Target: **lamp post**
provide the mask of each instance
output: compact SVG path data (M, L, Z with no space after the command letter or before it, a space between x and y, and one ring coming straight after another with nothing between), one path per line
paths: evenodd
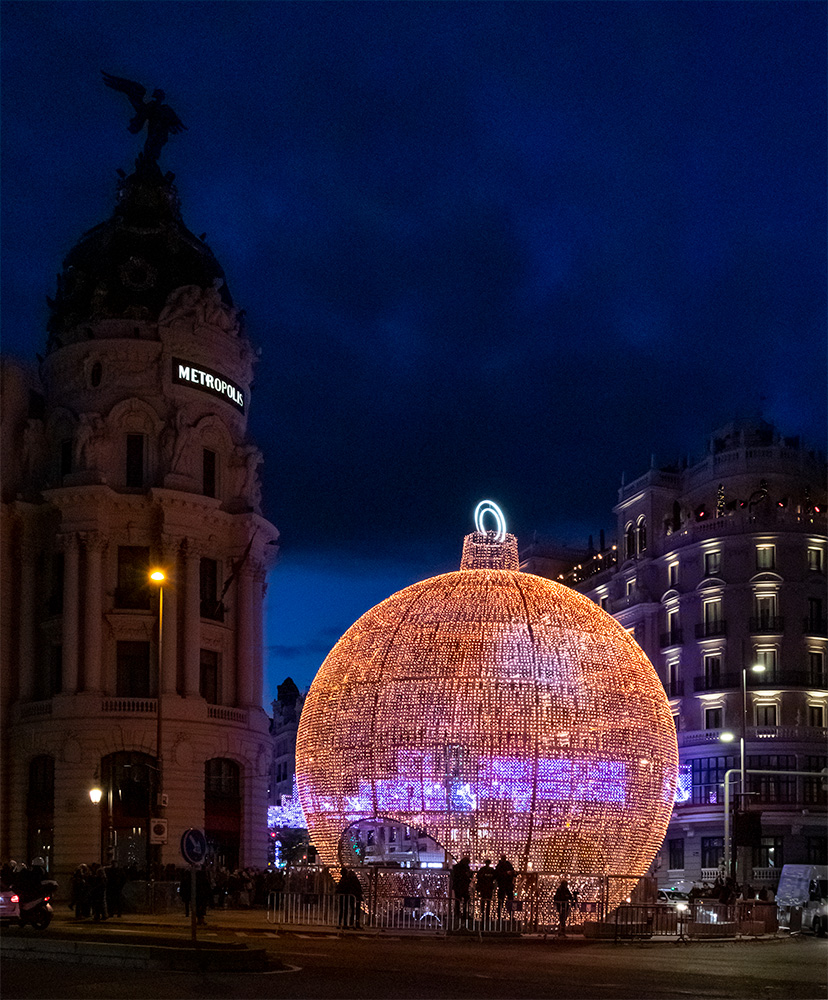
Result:
M740 735L740 760L739 773L740 779L739 804L738 812L744 812L747 794L746 789L746 745L747 723L747 672L762 673L766 670L763 664L759 663L753 665L749 668L743 664L741 671L741 691L742 697ZM731 843L735 838L730 830L730 810L728 779L733 769L727 772L725 778L725 842L724 846L727 868L732 876L736 874L736 857L738 853L738 846ZM721 732L720 739L725 742L732 742L734 738L733 732Z
M166 578L164 571L160 569L153 569L149 575L150 581L158 585L159 592L157 670L157 686L156 737L157 797L154 813L163 815L164 802L163 793L163 766L162 743L163 722L162 711L163 668L163 584ZM157 860L160 864L162 851L159 844Z

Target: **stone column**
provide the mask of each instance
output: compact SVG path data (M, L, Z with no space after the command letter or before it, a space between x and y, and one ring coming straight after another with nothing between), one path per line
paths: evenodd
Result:
M253 643L255 639L253 624L253 568L248 561L238 571L236 582L236 691L237 703L239 707L249 707L253 702Z
M63 654L63 675L62 694L76 694L78 687L79 602L80 582L79 542L76 534L72 533L62 536L61 542L64 555L63 620L62 634Z
M108 541L98 532L85 532L83 536L86 557L85 578L86 582L83 643L84 691L100 692L102 688L102 609L103 586L102 559Z
M184 548L184 692L186 697L198 696L200 688L200 658L201 636L200 593L200 550L189 538Z
M21 701L32 701L35 693L36 618L35 610L37 581L36 576L36 568L37 552L25 535L21 547L21 559L19 585L20 601L19 648L19 692Z

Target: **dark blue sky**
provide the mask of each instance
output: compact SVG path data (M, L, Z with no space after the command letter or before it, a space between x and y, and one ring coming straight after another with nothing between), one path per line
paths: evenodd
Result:
M826 6L821 3L257 3L2 3L2 295L4 352L30 359L45 346L46 305L63 257L82 233L112 213L117 167L129 170L142 142L127 132L128 102L101 84L100 69L163 89L189 130L165 146L160 165L174 171L189 229L206 233L262 355L251 410L251 432L265 451L265 511L282 532L282 557L268 591L268 700L287 673L305 686L335 639L364 611L402 585L457 566L474 505L485 496L498 500L522 543L536 530L577 544L609 528L620 477L701 449L705 435L728 419L759 413L822 447L825 436L825 152Z

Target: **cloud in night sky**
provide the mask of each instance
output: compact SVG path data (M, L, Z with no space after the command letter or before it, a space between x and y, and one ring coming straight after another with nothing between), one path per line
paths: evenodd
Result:
M271 691L287 672L306 685L335 637L372 604L420 577L455 568L475 503L486 496L500 502L521 542L538 532L579 544L611 523L619 478L702 449L706 435L729 419L759 414L820 446L825 438L825 6L817 3L28 3L2 3L3 221L2 262L3 351L32 360L45 344L46 305L62 259L83 232L112 214L117 167L129 169L141 143L127 132L127 101L101 85L100 69L162 88L189 130L165 146L161 167L174 171L188 228L206 233L261 354L250 412L250 431L262 448L266 513L282 532L282 554L268 591L268 679Z

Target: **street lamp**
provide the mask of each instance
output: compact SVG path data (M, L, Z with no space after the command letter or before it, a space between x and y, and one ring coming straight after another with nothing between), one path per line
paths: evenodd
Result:
M740 812L744 812L747 793L746 784L745 754L747 726L747 672L762 673L766 670L764 664L758 663L749 667L743 666L741 672L741 684L742 702L740 734L740 764L739 768L740 782ZM729 870L734 874L735 864L735 852L731 843L733 837L730 831L729 798L729 775L733 772L727 771L725 777L725 842L726 862ZM725 731L720 734L720 740L724 742L731 742L736 738L732 732Z
M157 681L156 744L157 790L156 814L163 809L164 800L163 795L162 723L163 658L163 584L166 579L166 575L162 569L153 569L149 575L150 581L158 585L159 595L157 669ZM159 864L161 859L161 851L159 846L158 858Z

